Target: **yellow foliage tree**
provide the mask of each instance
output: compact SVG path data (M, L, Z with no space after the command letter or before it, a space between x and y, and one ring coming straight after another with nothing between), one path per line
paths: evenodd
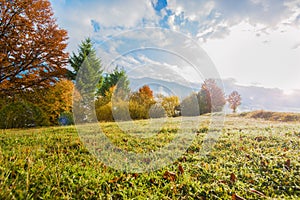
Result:
M161 103L168 117L174 117L175 115L175 107L176 107L180 104L178 96L171 96L167 97L163 97L162 99L162 103Z
M49 121L53 124L57 124L59 115L64 112L71 112L72 108L72 97L74 86L73 82L72 81L63 79L58 82L52 86L51 86L46 89L35 90L31 92L26 92L21 98L21 99L25 99L33 103L42 109L47 115L49 119Z

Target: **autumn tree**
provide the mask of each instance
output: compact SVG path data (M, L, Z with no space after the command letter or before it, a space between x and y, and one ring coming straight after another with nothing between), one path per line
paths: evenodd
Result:
M201 114L205 113L214 112L220 112L223 108L226 103L225 95L224 94L221 88L219 87L214 79L206 79L202 85L200 92L198 94L198 98L200 110ZM203 107L202 103L208 107Z
M228 102L230 107L233 111L233 113L235 113L238 106L241 105L241 98L240 94L236 91L234 91L228 96L227 101Z
M72 81L64 79L58 82L49 89L45 93L44 97L39 98L39 100L36 104L46 113L48 117L50 122L53 124L57 124L58 122L58 117L59 117L61 113L67 112L71 112L72 108L72 95L74 87L74 85Z
M42 89L31 90L22 93L17 96L17 100L19 101L23 101L23 100L32 102L35 105L42 109L44 113L47 113L47 117L51 124L58 124L58 119L61 113L67 112L71 112L72 108L72 95L74 87L74 85L72 81L64 79L63 79L53 85L50 86L46 89L42 88Z
M47 0L16 0L12 1L8 0L0 0L0 94L12 96L27 89L46 87L56 82L66 75L67 70L65 69L68 59L68 55L65 51L67 44L67 34L66 30L60 29L56 23L52 11L50 2Z
M131 98L132 100L136 101L140 104L147 105L149 106L155 103L153 92L149 86L147 85L145 85L140 88L139 88L138 92L133 93L133 94Z
M168 97L163 97L162 100L161 104L165 111L168 117L174 117L176 115L175 112L175 108L180 104L178 96L166 96Z
M154 99L153 91L151 89L148 85L144 85L143 87L139 88L139 90L138 91L133 93L131 96L129 103L129 109L132 119L145 119L149 118L149 110L153 104L154 105L156 103Z

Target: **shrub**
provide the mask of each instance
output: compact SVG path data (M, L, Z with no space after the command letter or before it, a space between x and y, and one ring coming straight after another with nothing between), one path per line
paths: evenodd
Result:
M97 108L96 109L96 114L98 121L113 121L112 108L112 103L110 102L106 104Z
M192 93L191 95L187 97L182 101L180 106L181 108L181 112L182 116L198 116L200 115L199 106L198 102L197 95L196 93Z
M129 107L128 102L126 102L121 100L112 104L112 109L113 117L115 121L127 121L131 119L129 111Z
M180 105L179 98L176 96L171 96L167 97L163 97L162 100L162 105L168 117L172 117L176 116L176 112L175 109Z
M129 110L131 118L132 119L148 119L149 117L149 109L146 107L149 107L144 105L137 103L139 102L134 101L130 101L129 104Z
M293 113L289 113L275 112L259 110L259 111L248 112L246 113L242 113L238 116L253 118L258 118L266 120L275 121L287 122L291 122L300 121L300 114Z
M37 106L31 103L27 102L13 102L4 107L0 110L0 128L24 128L29 127L44 126L49 125L49 122L47 117L43 111Z
M155 103L157 104L152 105L149 111L149 114L150 118L160 118L165 117L167 116L166 112L164 108L161 104Z

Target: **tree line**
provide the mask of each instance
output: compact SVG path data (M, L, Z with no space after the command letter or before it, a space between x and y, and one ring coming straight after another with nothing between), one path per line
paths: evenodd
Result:
M73 96L79 95L81 99L92 102L96 111L97 121L104 121L139 119L145 119L156 117L194 116L212 112L218 112L222 110L227 100L234 112L242 99L238 93L234 92L226 99L224 94L213 79L205 80L199 92L194 93L180 101L179 97L171 96L155 95L148 85L144 85L136 91L130 91L129 82L125 69L117 66L112 72L104 73L101 65L101 61L97 56L90 37L79 44L78 52L70 56L65 50L67 46L67 31L59 28L56 23L49 1L30 0L26 1L1 1L0 36L0 128L13 128L52 125L73 123L72 102ZM88 115L88 107L82 107L80 114ZM82 95L85 93L91 93L91 95ZM70 65L71 71L66 67ZM74 88L77 93L73 93ZM90 96L94 98L84 98Z

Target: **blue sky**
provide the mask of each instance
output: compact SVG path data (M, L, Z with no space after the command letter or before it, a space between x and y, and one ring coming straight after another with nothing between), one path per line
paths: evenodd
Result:
M96 43L100 43L122 32L147 27L159 27L178 32L183 34L197 42L208 55L217 68L221 78L235 78L238 83L248 85L254 84L266 87L275 87L283 89L288 93L295 89L300 90L300 0L212 0L191 0L187 1L181 0L132 0L128 1L116 0L51 0L55 16L60 27L67 29L70 37L68 51L76 51L77 47L81 40L88 36L92 37ZM175 65L171 59L163 58L159 59L156 54L151 56L148 51L148 55L144 54L144 58L151 64L168 66ZM122 45L136 42L125 38L105 47L106 54L118 53ZM194 74L182 65L181 71L175 70L174 73ZM142 66L138 59L131 54L130 58L133 63ZM153 34L152 39L158 39ZM138 38L138 34L131 38ZM172 45L175 50L177 45ZM160 33L157 37L163 37ZM165 75L166 71L160 73Z

